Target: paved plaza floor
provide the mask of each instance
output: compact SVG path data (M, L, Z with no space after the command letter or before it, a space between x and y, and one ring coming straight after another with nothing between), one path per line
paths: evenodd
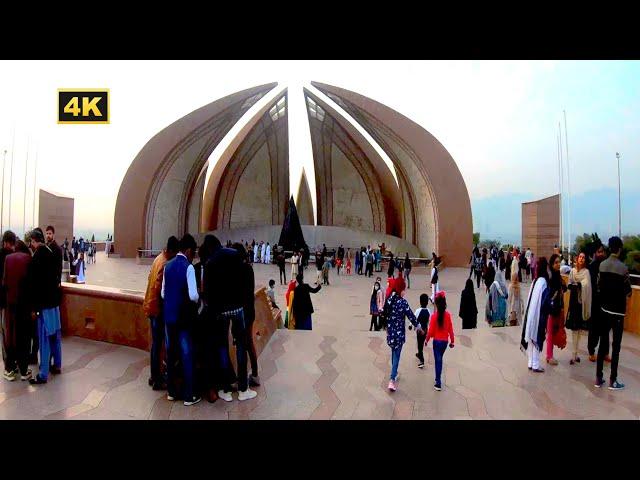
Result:
M166 392L153 392L147 384L149 374L148 353L140 350L72 337L63 339L63 374L52 377L47 385L35 387L19 381L11 383L0 379L0 419L636 419L640 419L640 337L624 332L618 377L628 388L618 392L594 388L595 364L588 361L585 337L580 352L582 363L569 366L571 345L555 354L560 364L554 367L545 364L546 373L538 374L528 371L526 358L519 350L520 327L489 328L479 313L478 329L462 331L458 313L460 294L468 274L468 269L447 268L440 273L441 287L446 291L456 334L456 346L445 353L442 392L433 391L434 367L432 349L427 347L427 363L423 371L417 368L415 332L408 330L399 370L398 392L391 393L386 390L390 367L390 352L383 332L369 332L368 304L373 280L357 275L337 277L332 270L330 284L312 297L315 309L312 331L277 330L259 360L261 382L256 399L227 403L220 400L212 404L205 401L191 407L166 400ZM87 283L112 286L133 290L144 290L149 268L124 259L107 259L100 254L97 264L87 266ZM417 308L419 295L427 290L427 271L417 268L412 275L412 287L406 297L413 309ZM264 284L270 278L278 279L276 266L255 265L256 285ZM476 290L478 309L483 313L486 296L483 288ZM284 305L284 287L277 284L277 303ZM306 276L315 279L315 269L310 267ZM531 283L526 283L522 292L525 297Z

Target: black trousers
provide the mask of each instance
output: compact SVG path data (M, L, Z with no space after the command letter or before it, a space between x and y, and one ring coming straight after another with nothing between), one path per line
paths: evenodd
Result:
M367 276L372 277L373 273L373 264L371 263L367 263L366 266L366 275L369 275Z
M280 283L282 284L286 284L286 276L285 267L281 265L279 265L279 271Z
M30 346L29 351L30 363L38 363L37 358L38 358L39 344L39 338L37 325L38 321L34 321L30 328Z
M596 355L596 349L599 343L600 336L601 322L601 313L600 308L596 306L596 308L592 308L592 315L589 321L588 344L588 351L589 355Z
M251 371L252 376L258 376L258 372L257 351L255 346L253 332L254 318L248 321L246 332L247 334L246 344L247 346L247 351L249 358L252 373Z
M480 271L474 271L477 285L477 288L481 288L480 287L482 276L482 272Z
M472 265L471 264L469 276L468 278L471 278L474 272L474 266Z
M28 368L28 364L32 322L28 310L24 308L9 305L5 311L5 323L9 317L14 324L15 332L15 344L8 339L3 337L6 352L5 371L10 372L18 368L22 375L26 375Z
M426 337L426 331L424 334L416 333L417 339L418 352L417 353L419 359L421 363L424 363L424 357L423 353L424 345Z
M378 315L372 315L371 318L371 322L370 326L369 331L373 330L377 331L379 330L378 319Z
M603 366L605 357L609 352L609 331L613 331L611 359L611 368L610 381L613 382L617 380L617 373L620 349L623 332L624 316L611 314L601 311L600 314L601 321L600 332L600 340L597 359L597 379L603 379Z

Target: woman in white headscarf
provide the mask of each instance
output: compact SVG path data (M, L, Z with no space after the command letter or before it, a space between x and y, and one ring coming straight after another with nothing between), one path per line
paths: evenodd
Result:
M505 261L502 257L499 262L499 267L494 280L490 287L487 303L488 320L492 327L501 327L505 326L507 312L507 304L508 292L505 280Z
M592 290L590 274L586 264L586 255L582 251L578 256L576 262L576 267L572 268L570 272L569 278L570 302L565 325L567 329L572 330L573 334L573 353L570 365L581 362L578 356L579 343L582 330L588 330L588 321L591 317L591 310Z
M545 257L539 257L537 263L537 277L531 287L523 320L523 325L521 339L521 350L527 352L528 360L528 369L541 374L545 370L540 367L540 354L542 350L546 334L547 318L549 314L551 300L548 285L549 276L548 269L548 263Z

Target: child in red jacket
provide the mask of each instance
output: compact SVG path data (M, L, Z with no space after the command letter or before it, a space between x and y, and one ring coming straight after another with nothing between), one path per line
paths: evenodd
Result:
M429 339L434 338L433 345L435 364L435 380L434 389L441 392L441 375L443 364L443 356L446 350L449 339L450 339L449 347L454 348L454 335L451 317L450 313L446 309L446 296L444 291L438 291L435 296L435 302L436 309L431 316L425 343L425 347L428 343Z

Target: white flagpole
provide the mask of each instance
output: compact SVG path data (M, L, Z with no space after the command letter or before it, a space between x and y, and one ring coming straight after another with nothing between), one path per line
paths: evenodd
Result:
M565 131L565 144L566 150L567 172L567 178L568 194L567 201L568 219L568 224L569 240L571 241L571 201L570 194L571 196L570 183L570 164L569 160L568 139L566 112L567 111L563 110L564 117ZM569 261L569 266L571 263L571 243L570 243L569 246L569 255L568 253Z
M562 141L562 134L560 122L558 122L559 136L559 144L558 146L559 150L559 154L561 182L561 190L564 194L564 169L563 164ZM564 196L562 193L561 198L562 227L562 242L563 248L561 251L562 254L564 247L568 246L567 245L566 232L566 224L564 220L565 213L564 204Z
M562 198L563 200L562 191L562 165L560 159L560 139L559 134L556 134L556 154L558 163L559 173L559 178L558 176L559 184L559 223L560 239L559 243L560 251L561 253L563 249L563 238L562 205Z
M7 150L5 149L3 153L3 157L2 178L2 197L0 201L0 236L4 231L4 223L3 225L4 217L4 195L5 167Z
M12 194L12 183L13 171L14 161L15 139L15 127L14 125L13 134L12 145L11 166L10 175L9 196L8 219L8 225L7 229L10 230L11 228L11 216Z
M29 150L29 139L27 136L27 149L25 169L24 191L23 196L23 227L22 231L23 237L26 232L26 207L27 185L28 164Z
M33 196L32 222L32 228L36 227L35 221L36 209L36 190L37 174L38 156L38 152L36 149L36 156L34 170Z

